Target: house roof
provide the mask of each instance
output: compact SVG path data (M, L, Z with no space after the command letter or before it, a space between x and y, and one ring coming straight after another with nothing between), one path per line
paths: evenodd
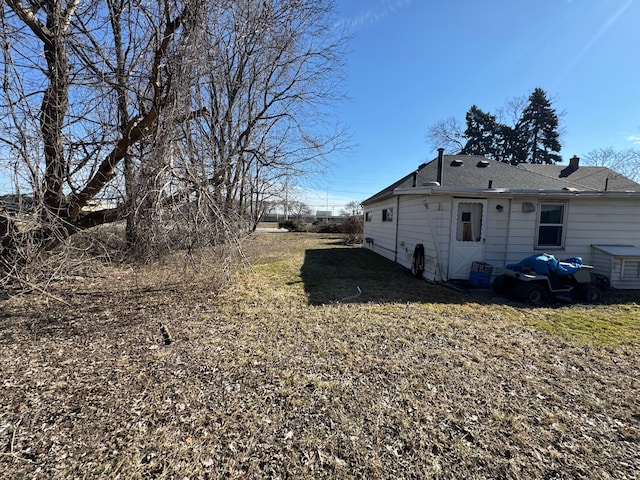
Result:
M563 178L556 178L509 164L500 162L476 155L443 155L441 187L465 189L495 189L541 191L559 191L564 190L587 191L596 191L597 189L581 185ZM420 165L416 171L411 173L362 202L366 204L376 200L380 200L393 194L395 189L403 188L420 187L435 183L438 178L438 157L430 162Z
M588 188L600 191L640 191L640 185L627 177L612 170L606 167L569 165L569 166L534 164L520 164L520 167L532 172L555 178L562 178Z

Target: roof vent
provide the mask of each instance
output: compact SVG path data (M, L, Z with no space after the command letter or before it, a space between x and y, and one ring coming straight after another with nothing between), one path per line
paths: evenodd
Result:
M489 165L489 161L487 160L480 160L477 164L476 166L479 168L487 168Z
M429 187L435 187L440 186L440 183L436 181L429 181L423 183L422 186Z
M459 159L455 159L451 161L450 166L454 167L458 167L463 166L463 161Z

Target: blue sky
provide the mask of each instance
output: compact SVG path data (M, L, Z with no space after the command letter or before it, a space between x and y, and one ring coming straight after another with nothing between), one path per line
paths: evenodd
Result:
M346 61L346 93L349 98L337 106L336 116L351 130L355 147L351 155L334 159L335 164L317 194L309 193L304 200L315 209L333 208L336 213L350 200L361 201L410 172L421 163L435 158L437 152L428 145L426 133L429 126L448 117L456 117L463 127L465 113L474 104L492 114L514 96L528 96L537 86L546 91L561 119L563 164L573 155L583 156L592 150L611 146L618 149L640 146L640 0L444 0L439 2L426 0L336 0L340 22L353 32Z

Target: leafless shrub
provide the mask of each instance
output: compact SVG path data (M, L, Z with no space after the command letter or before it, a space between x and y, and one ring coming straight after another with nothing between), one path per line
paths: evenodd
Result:
M363 215L355 215L353 216L348 216L342 223L342 232L344 235L344 239L345 243L350 245L362 243L363 237Z

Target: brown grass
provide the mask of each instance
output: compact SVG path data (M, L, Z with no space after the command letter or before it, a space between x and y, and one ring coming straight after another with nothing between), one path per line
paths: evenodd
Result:
M75 278L53 284L50 296L21 296L0 303L0 478L491 478L637 478L640 467L640 352L636 319L640 317L637 295L611 296L603 306L561 305L533 310L504 299L462 293L414 279L403 270L366 250L343 247L335 236L277 233L256 235L245 244L253 266L239 271L231 288L217 292L215 279L184 273L184 280L166 270L106 268L101 276ZM166 326L175 342L166 345L160 327ZM612 325L602 334L607 317Z

